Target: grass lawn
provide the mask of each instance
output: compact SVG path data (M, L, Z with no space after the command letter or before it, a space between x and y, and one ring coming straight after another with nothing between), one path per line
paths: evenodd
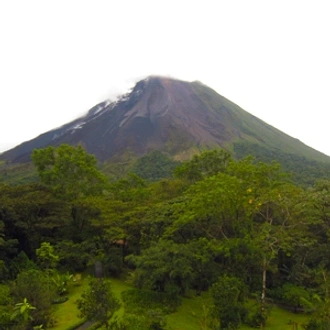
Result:
M207 307L211 305L212 301L210 294L204 291L201 296L194 296L190 298L182 298L182 304L175 313L167 315L167 325L166 329L171 330L201 330L206 313ZM58 322L51 330L66 330L71 326L77 324L81 319L78 318L78 310L75 301L79 298L83 291L87 289L88 285L88 278L83 278L79 286L72 286L70 291L69 300L62 304L56 305L55 316ZM294 314L274 306L271 310L270 315L267 322L266 329L273 330L294 330L292 322L298 323L298 330L303 330L301 325L308 321L308 316L301 314ZM116 297L122 302L121 293L133 287L121 279L111 279L112 285L112 289ZM119 318L123 315L124 309L122 306L116 314ZM250 330L255 329L242 325L241 330Z
M77 324L81 320L78 316L78 310L75 302L80 296L83 292L88 286L88 282L87 278L82 278L79 284L71 284L69 288L69 296L68 294L69 299L65 302L61 304L54 305L55 311L55 317L58 323L51 329L58 330L66 330L70 326Z
M194 297L190 298L182 298L182 304L175 313L169 314L167 317L167 328L173 330L200 330L203 319L204 311L207 306L210 306L212 302L212 299L209 293L203 292L201 296Z
M78 324L81 320L78 316L78 310L75 301L80 298L81 294L88 288L88 280L87 276L83 277L79 285L71 285L69 289L69 298L64 304L54 305L55 309L55 316L57 323L51 330L65 330L72 326ZM115 279L111 279L112 285L112 289L117 298L122 302L121 296L121 292L127 290L132 287L123 280ZM123 307L117 313L118 317L123 314Z
M181 305L176 312L167 316L167 330L201 330L206 313L206 308L211 305L212 301L211 297L209 293L203 293L200 297L184 298ZM307 315L291 313L283 309L274 306L271 310L265 329L274 330L290 330L294 329L292 323L293 322L298 323L298 330L303 330L301 325L307 322L309 318ZM247 326L243 326L239 329L249 330L256 329Z
M125 280L119 279L111 278L112 286L112 290L116 297L121 303L123 302L122 299L121 294L122 292L127 290L132 289L132 286L124 281ZM118 316L119 318L123 315L124 311L123 304L120 309L115 313L115 316Z
M307 323L310 317L308 315L291 313L292 312L287 311L276 306L272 307L272 308L266 324L266 329L273 330L290 330L295 329L293 326L292 322L294 322L298 324L298 328L299 330L303 330L302 325L303 323ZM245 327L240 328L246 330L248 329L252 329L254 328L246 327Z

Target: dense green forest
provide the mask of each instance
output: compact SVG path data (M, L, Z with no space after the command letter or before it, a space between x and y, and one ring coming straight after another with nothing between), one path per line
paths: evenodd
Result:
M166 317L178 309L184 297L209 293L212 301L205 309L205 321L199 329L237 329L242 325L265 328L270 314L269 305L276 303L294 312L307 313L309 317L305 330L330 329L330 243L330 180L320 180L308 188L296 185L277 163L266 164L249 157L236 161L226 152L219 150L206 151L183 163L176 163L156 152L136 164L133 172L118 180L110 180L98 169L96 159L81 147L62 146L35 150L31 157L40 181L17 185L0 184L0 329L49 329L57 323L52 307L67 300L68 281L80 280L73 275L92 271L103 278L91 278L89 285L76 303L82 319L95 321L106 329L166 329ZM124 276L135 288L124 292L121 302L114 295L108 278ZM155 164L162 164L157 175L165 177L159 180L153 169ZM122 315L113 317L122 304L126 307Z
M275 160L281 165L282 169L292 175L292 179L295 183L306 186L313 185L316 180L330 177L330 164L326 162L318 161L307 157L285 152L279 149L270 149L265 147L260 144L252 143L246 141L244 142L240 142L234 143L233 149L237 159L241 159L249 155L253 155L258 160L264 162L269 163Z

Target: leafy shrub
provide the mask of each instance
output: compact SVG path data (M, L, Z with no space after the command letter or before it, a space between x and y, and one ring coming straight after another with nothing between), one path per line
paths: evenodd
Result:
M243 282L239 279L232 276L224 275L218 278L217 282L212 285L211 290L214 305L212 314L215 319L219 321L221 325L219 329L237 329L241 323L245 318L247 313L244 304L246 297L247 290Z
M34 325L44 324L45 325L50 325L53 321L53 315L52 302L56 296L56 289L50 278L48 274L44 272L37 270L32 269L22 272L18 276L12 288L12 295L14 303L20 302L24 299L28 300L32 306L37 308L30 313L33 318Z
M330 327L330 322L328 321L323 320L319 320L311 319L308 323L303 325L303 328L306 330L328 330Z
M265 324L265 323L267 319L267 314L263 315L261 312L261 307L260 302L256 301L249 301L249 305L246 305L246 314L244 318L244 323L250 326L255 328L260 326L260 324Z
M299 286L289 283L285 283L279 288L272 290L271 296L276 299L284 303L294 307L296 313L299 308L303 308L305 311L309 311L313 310L313 306L311 296L309 292L303 287Z
M159 309L166 314L176 311L181 302L180 298L178 295L170 293L157 292L149 290L140 290L132 289L122 293L122 297L125 304L129 310L138 311Z

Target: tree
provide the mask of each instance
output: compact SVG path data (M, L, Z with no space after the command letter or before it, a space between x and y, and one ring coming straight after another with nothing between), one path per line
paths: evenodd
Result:
M120 307L119 301L115 297L111 289L111 282L106 279L90 279L89 285L89 289L82 294L81 298L77 300L78 309L79 309L81 318L87 318L87 320L99 322L101 326L104 325L109 330L110 323L109 322L114 314Z
M80 146L75 147L63 144L56 148L51 146L43 149L35 149L32 154L32 160L37 169L39 177L43 183L51 187L54 193L60 198L67 200L74 200L80 197L97 194L101 193L107 180L105 176L97 169L97 161L95 157L89 154Z
M38 259L38 261L42 268L45 269L55 268L59 260L59 257L55 254L54 249L54 248L51 244L47 242L42 242L40 248L36 250L36 254Z
M38 325L42 324L46 326L49 325L52 320L52 303L56 296L56 289L52 282L50 277L42 271L32 269L27 271L22 272L18 275L13 287L12 292L14 302L18 302L19 303L25 299L36 309L30 311L30 315L33 319L33 325Z
M222 275L224 276L219 277L218 281L212 285L211 289L213 300L214 305L213 310L213 316L219 321L220 325L220 329L237 329L241 323L246 312L245 311L244 304L246 297L246 293L247 291L243 283L238 278L226 275Z
M161 292L169 291L169 288L173 289L177 292L183 294L190 288L193 281L194 275L192 260L192 255L187 244L177 244L169 240L160 239L159 241L143 251L140 256L128 256L127 259L134 264L137 268L135 272L135 282L136 286Z
M191 183L193 183L207 177L215 175L218 173L223 172L228 165L231 159L231 157L229 153L223 150L215 150L203 151L200 155L194 155L192 159L175 168L174 172L175 176L186 180Z
M265 321L266 317L265 312L267 284L267 274L271 266L271 262L277 259L280 251L284 253L291 253L299 242L300 234L299 227L302 225L294 219L294 211L295 201L301 190L289 182L286 176L282 173L278 164L271 164L259 163L254 166L254 171L249 170L250 182L250 186L248 189L250 196L248 202L253 220L253 226L251 231L247 237L249 244L259 251L262 261L261 315L263 320L261 326L262 329L265 325ZM244 177L247 173L239 173Z
M144 156L138 159L134 164L131 171L139 176L144 179L150 181L156 181L163 178L168 178L172 176L172 172L179 162L173 160L169 157L161 152L157 150L155 150Z

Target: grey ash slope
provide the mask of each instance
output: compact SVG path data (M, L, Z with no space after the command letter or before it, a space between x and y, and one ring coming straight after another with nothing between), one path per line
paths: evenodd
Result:
M330 162L330 158L280 131L248 113L210 88L198 82L186 82L173 79L158 77L150 77L137 83L131 92L121 97L115 102L103 102L91 109L86 115L56 129L45 133L2 154L0 158L13 163L29 161L32 150L50 145L56 146L65 143L73 145L82 144L88 152L94 154L100 161L104 161L127 151L133 152L137 156L141 156L153 150L160 150L177 157L188 150L204 149L219 146L232 151L234 143L243 143L256 144L271 150L278 150L317 161Z

